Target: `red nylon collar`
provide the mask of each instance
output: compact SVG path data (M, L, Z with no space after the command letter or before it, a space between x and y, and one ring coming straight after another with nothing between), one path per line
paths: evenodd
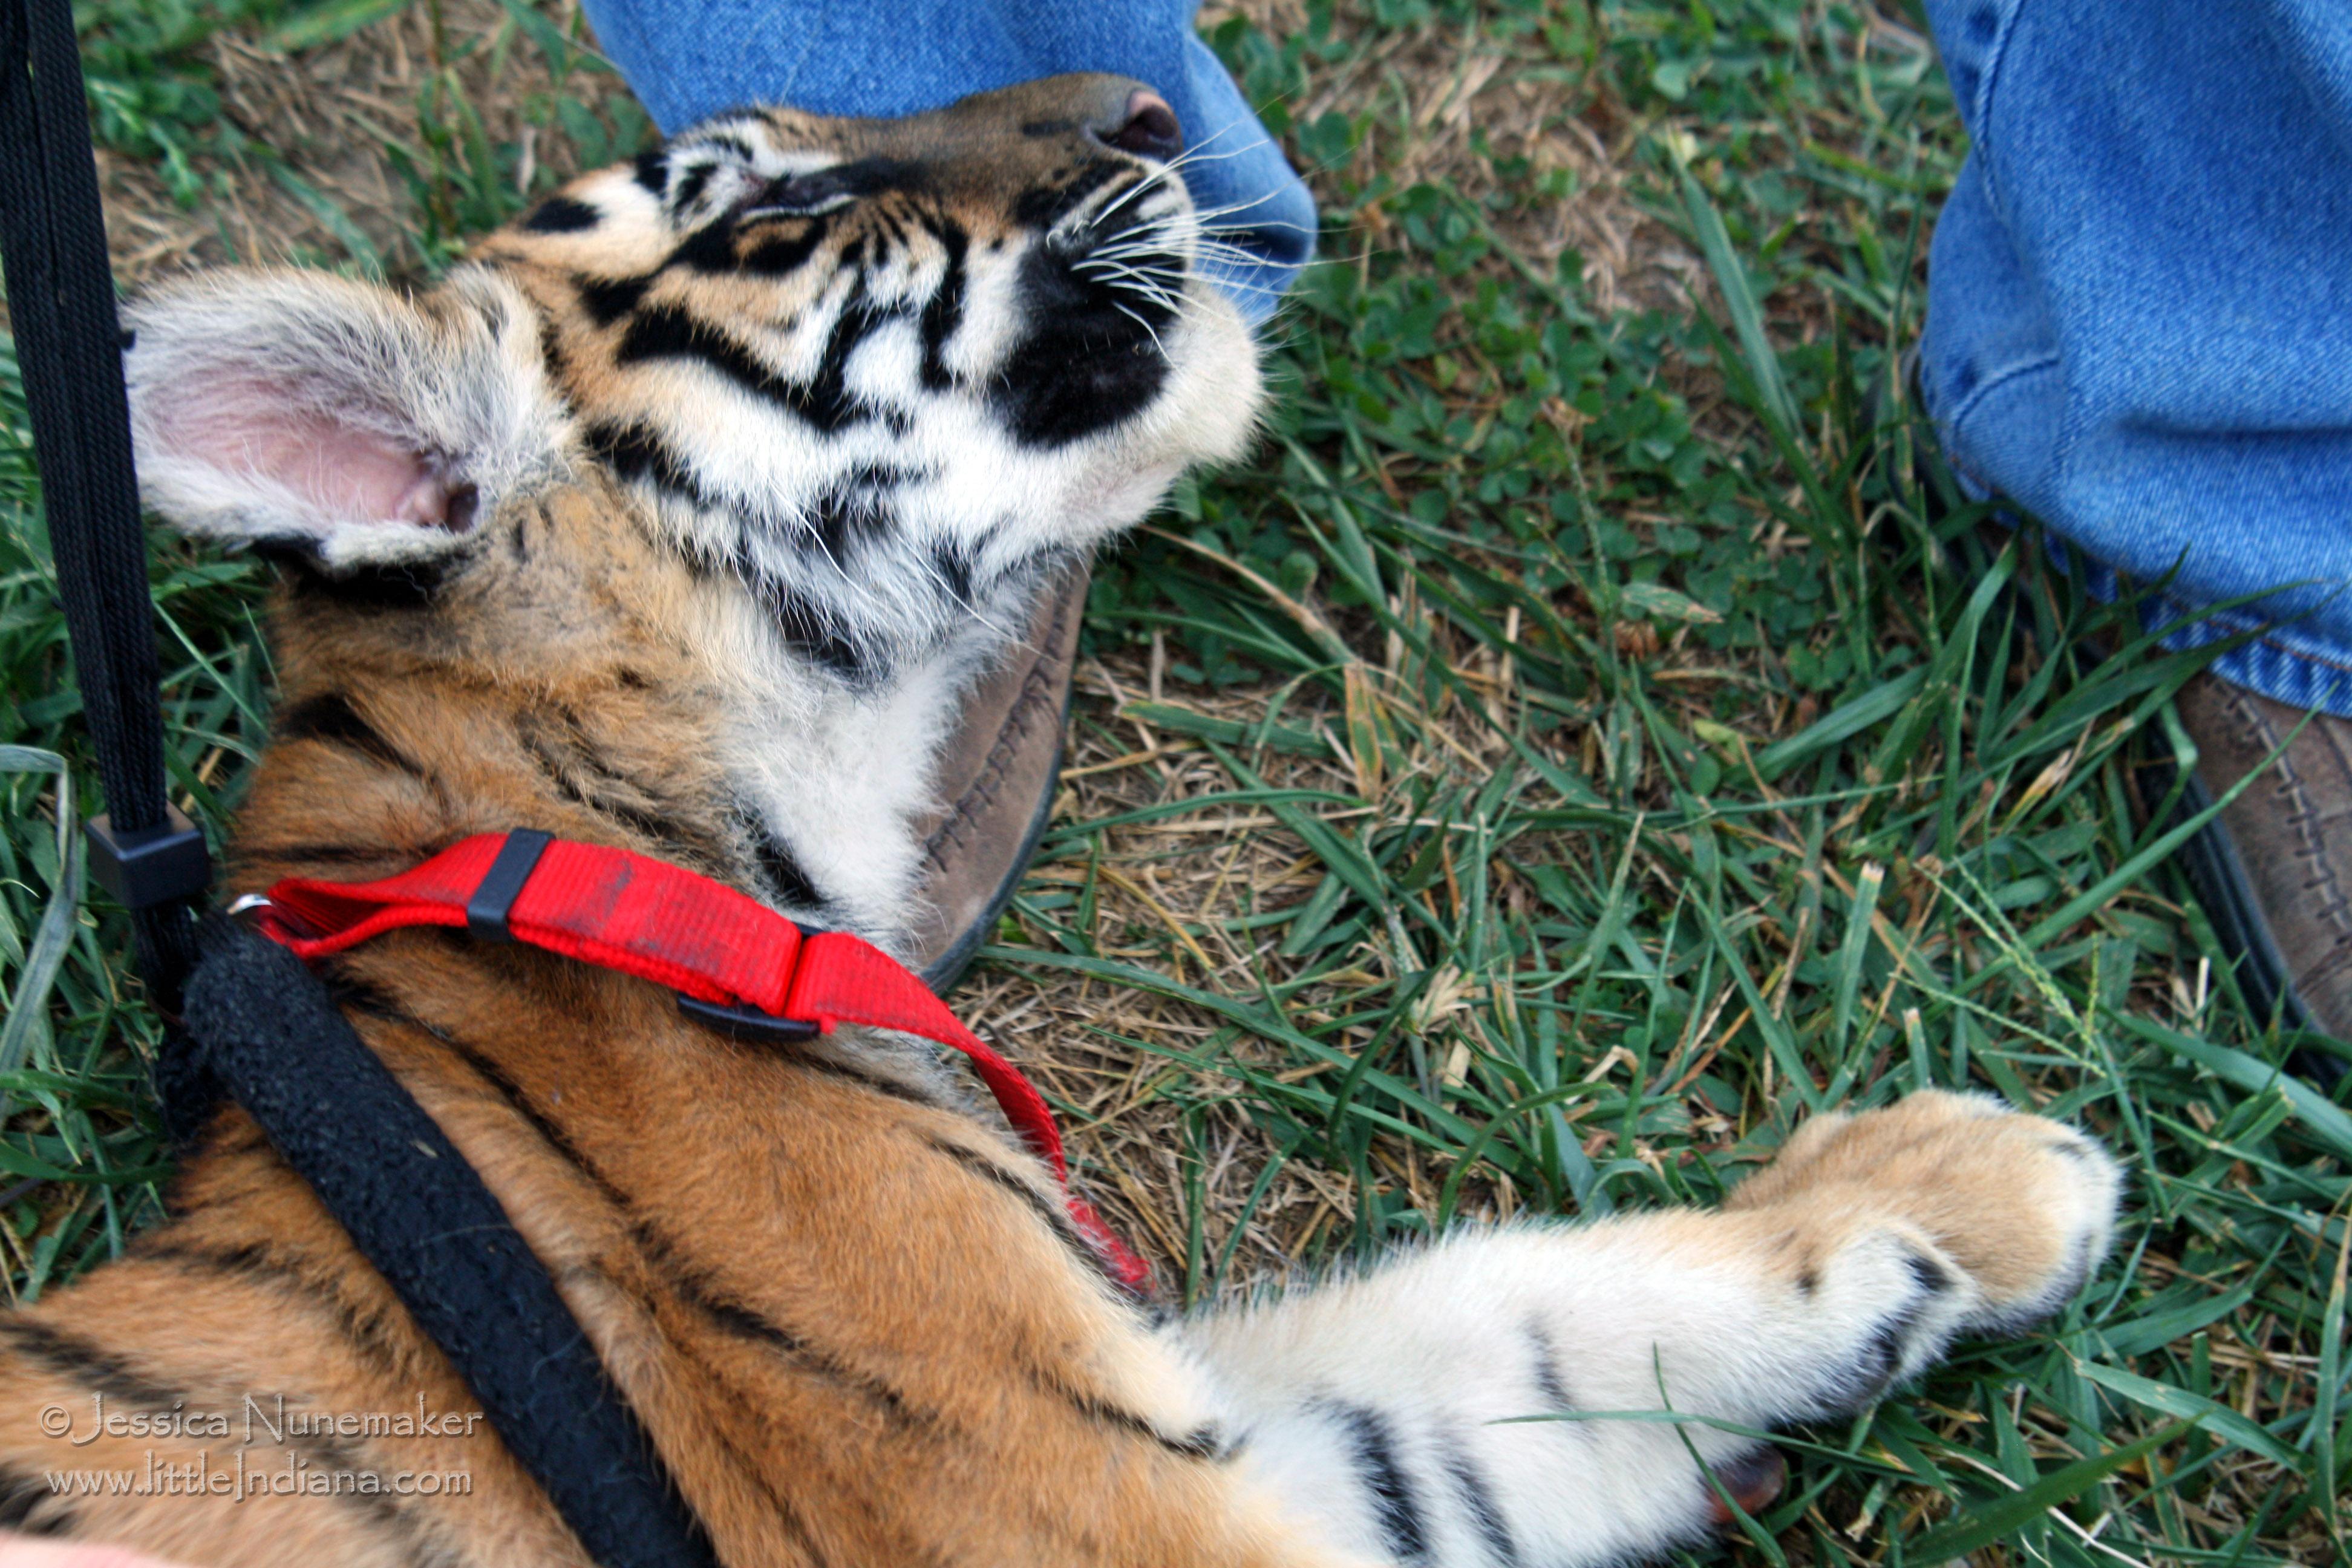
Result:
M811 931L711 879L628 851L520 832L472 836L394 878L356 884L289 878L272 886L257 913L257 929L307 962L340 952L394 928L419 925L466 927L487 940L514 940L673 989L690 1015L736 1031L790 1039L851 1024L912 1033L965 1054L1014 1129L1063 1184L1066 1208L1121 1286L1139 1296L1150 1289L1150 1266L1118 1239L1091 1206L1069 1192L1061 1135L1048 1105L1019 1071L965 1026L916 975L869 942L840 931Z

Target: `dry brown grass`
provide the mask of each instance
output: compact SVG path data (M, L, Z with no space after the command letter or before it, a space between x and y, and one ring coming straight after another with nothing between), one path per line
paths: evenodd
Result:
M1421 183L1444 186L1478 201L1495 192L1495 159L1527 158L1535 175L1565 169L1574 198L1536 216L1506 216L1499 231L1515 250L1549 269L1562 252L1574 247L1583 258L1582 279L1592 305L1604 317L1624 308L1682 308L1705 289L1705 265L1678 237L1642 209L1628 192L1627 162L1641 129L1599 71L1567 77L1556 63L1524 59L1507 43L1481 30L1396 29L1335 67L1310 67L1307 89L1289 108L1302 124L1335 110L1381 110L1387 130L1358 148L1351 170L1306 170L1310 184L1344 172L1363 179L1384 168L1400 188ZM1306 26L1304 0L1246 0L1202 7L1203 26L1238 14L1277 38ZM1350 247L1359 252L1387 248L1394 242L1376 206ZM1482 155L1470 145L1474 132L1484 134L1489 151ZM1360 23L1359 37L1377 30Z
M979 971L957 1002L974 1026L1001 1042L1068 1111L1065 1126L1095 1194L1123 1232L1167 1265L1186 1258L1191 1211L1197 1205L1209 1259L1226 1247L1276 1144L1237 1102L1238 1085L1124 1043L1148 1040L1161 1049L1190 1050L1233 1032L1203 1007L1063 971L1017 965ZM1265 811L1215 804L1099 835L1092 855L1084 847L1033 868L1027 889L1074 890L1092 882L1095 951L1201 989L1248 995L1258 988L1253 972L1287 967L1270 952L1274 940L1221 929L1221 921L1293 905L1308 896L1323 873L1293 836ZM1120 713L1136 700L1171 700L1195 710L1254 724L1265 716L1275 688L1177 691L1148 654L1132 653L1084 663L1055 817L1058 824L1087 823L1141 809L1232 793L1234 781L1199 742ZM1262 1196L1234 1254L1236 1287L1286 1270L1311 1253L1327 1225L1347 1222L1356 1210L1350 1179L1305 1161L1286 1164ZM1355 791L1358 783L1329 760L1267 752L1260 774L1274 787ZM1312 730L1340 721L1331 704L1301 689L1284 708L1283 721ZM1274 1049L1244 1037L1226 1047L1245 1058L1271 1062ZM1401 1166L1400 1179L1425 1187L1426 1174ZM1315 997L1298 1002L1311 1017Z
M541 136L522 111L526 101L546 99L552 81L540 51L517 38L515 25L496 0L434 0L407 7L340 42L305 50L296 59L267 47L250 28L217 33L205 45L217 71L227 114L247 134L274 149L295 174L331 198L398 269L415 216L411 195L386 148L418 144L420 93L443 63L452 61L464 92L496 142L520 142L560 176L575 172L563 139ZM189 209L174 201L156 171L133 159L101 151L100 169L117 276L132 287L177 269L226 263L274 264L342 252L335 235L313 210L258 167L220 168L221 194ZM590 104L625 90L610 74L575 71L564 90ZM561 0L548 10L567 24L577 0Z
M1083 661L1055 822L1077 828L1153 808L1194 806L1049 844L1024 892L1085 891L1094 915L1081 929L1090 952L1219 995L1249 998L1280 985L1291 1023L1319 1027L1388 984L1406 984L1433 960L1399 919L1358 942L1343 966L1283 953L1284 924L1252 931L1238 922L1299 905L1325 878L1325 864L1266 808L1231 804L1236 777L1201 741L1151 721L1154 708L1171 707L1253 728L1268 721L1323 740L1323 752L1234 748L1265 786L1351 796L1361 805L1313 809L1317 821L1362 840L1428 822L1422 801L1486 782L1509 757L1499 732L1531 734L1508 661L1402 600L1391 607L1423 627L1464 696L1428 703L1410 694L1430 689L1420 655L1393 636L1356 638L1380 651L1350 667L1346 701L1310 680L1205 689L1172 680L1164 641ZM1233 1249L1223 1289L1242 1291L1318 1256L1359 1210L1355 1178L1314 1161L1286 1163L1252 1199L1277 1144L1232 1068L1238 1064L1295 1082L1335 1070L1335 1063L1304 1063L1191 1002L1017 960L971 980L958 1003L973 1023L1014 1053L1066 1107L1073 1144L1100 1198L1127 1231L1166 1262L1182 1263L1196 1220L1206 1263ZM1407 1044L1416 1075L1437 1103L1452 1103L1473 1051L1496 1050L1471 1008L1472 983L1441 972L1412 1010ZM1454 1168L1403 1139L1380 1138L1370 1146L1371 1180L1429 1215ZM1564 724L1534 744L1571 773L1602 774L1593 727ZM1456 1212L1508 1218L1521 1202L1507 1176L1480 1176L1459 1194ZM1454 923L1465 914L1465 889L1449 849L1440 879L1416 896L1435 922ZM1532 892L1498 862L1488 899L1513 920L1529 916ZM1358 1026L1329 1037L1343 1053L1362 1050L1374 1030ZM1621 1051L1578 1068L1598 1079L1620 1068ZM1198 1068L1162 1055L1213 1045ZM1055 945L1045 921L1028 921L1034 947ZM1589 1155L1615 1135L1592 1133ZM1311 964L1314 983L1289 989ZM1727 1144L1735 1128L1707 1128Z

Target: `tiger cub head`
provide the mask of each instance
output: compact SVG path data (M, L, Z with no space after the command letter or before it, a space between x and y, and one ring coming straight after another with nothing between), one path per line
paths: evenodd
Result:
M1203 272L1213 247L1181 180L1180 131L1163 101L1131 80L1076 75L1025 84L901 121L835 120L770 108L719 116L635 162L582 177L485 242L436 289L415 298L315 273L226 271L167 287L134 306L128 366L142 486L151 506L192 532L270 546L325 584L399 578L424 600L479 566L517 505L589 474L631 498L654 538L698 573L740 588L789 658L836 682L870 686L978 626L1011 626L1040 577L1144 513L1186 465L1234 456L1247 437L1260 394L1255 349L1239 315Z

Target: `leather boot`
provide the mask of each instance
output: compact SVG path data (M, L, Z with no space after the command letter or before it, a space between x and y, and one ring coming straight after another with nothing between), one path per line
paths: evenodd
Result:
M2284 1001L2284 1022L2352 1042L2352 721L2315 714L2278 760L2181 851L2182 861L2223 942L2242 955L2241 983L2256 1006L2267 1010ZM2200 810L2254 770L2293 732L2304 713L2203 673L2186 685L2176 699L2178 712L2199 753L2188 806ZM2346 1069L2340 1058L2306 1051L2296 1068L2331 1085Z
M944 994L961 975L1007 906L1049 820L1055 790L1077 638L1090 577L1081 565L1045 589L1023 642L981 681L940 759L936 779L940 806L917 827L925 838L924 889L929 907L908 962L935 991Z

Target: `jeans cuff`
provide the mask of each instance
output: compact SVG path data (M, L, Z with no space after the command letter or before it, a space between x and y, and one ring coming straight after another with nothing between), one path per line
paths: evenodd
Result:
M2140 622L2144 632L2164 632L2162 646L2176 652L2202 647L2252 633L2243 643L2215 657L2207 668L2221 679L2299 710L2313 710L2336 717L2352 719L2352 655L2299 632L2293 621L2266 620L2242 608L2215 609L2211 605L2140 587ZM2109 605L2135 589L2131 578L2053 531L2044 534L2052 564L2078 577L2095 599ZM1993 500L1993 491L1954 461L1951 468L1964 493L1973 501ZM2018 514L2001 508L1993 514L2006 526L2018 526Z

